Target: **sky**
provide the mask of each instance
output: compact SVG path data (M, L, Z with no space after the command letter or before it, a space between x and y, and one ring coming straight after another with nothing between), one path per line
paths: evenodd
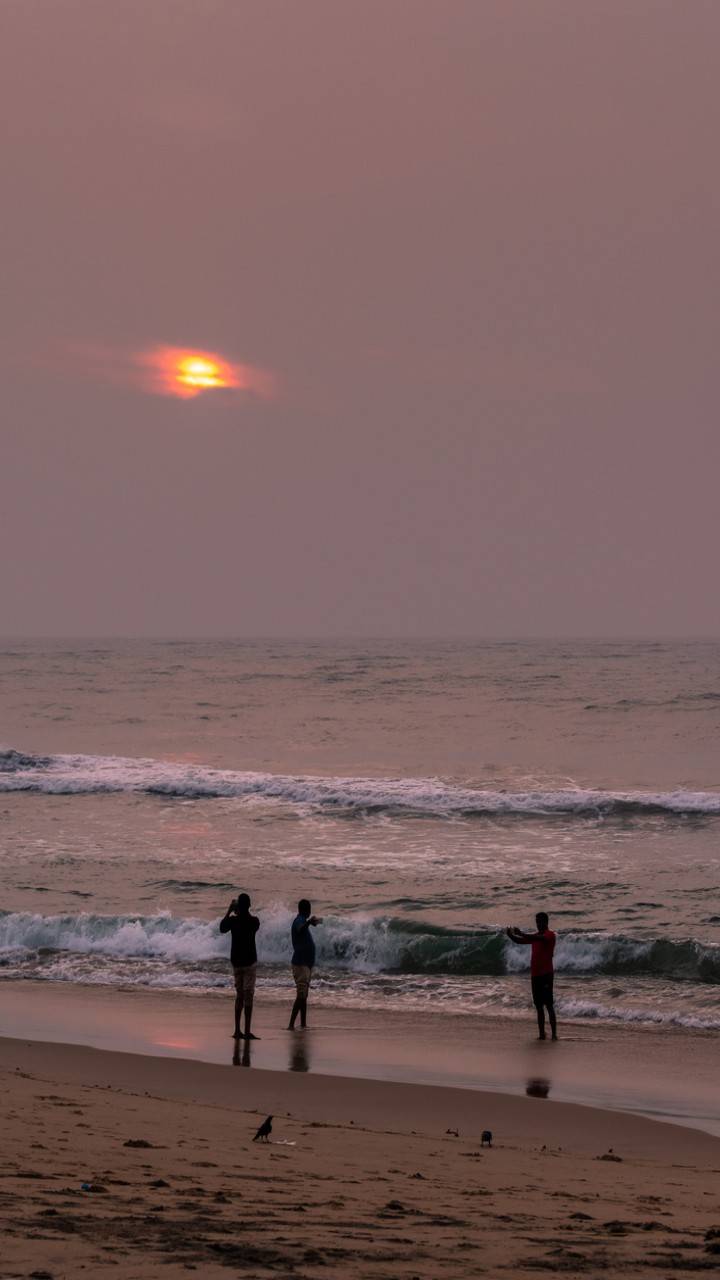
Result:
M229 0L1 0L0 105L3 189L0 342L0 634L8 636L395 636L718 635L720 168L718 160L720 5L712 0ZM231 372L228 385L180 390L158 352L208 353Z

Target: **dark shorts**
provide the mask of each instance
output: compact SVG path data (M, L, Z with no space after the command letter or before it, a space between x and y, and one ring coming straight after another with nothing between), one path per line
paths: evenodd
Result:
M533 1003L537 1006L553 1006L553 974L546 974L548 975L535 976L531 978L531 986Z

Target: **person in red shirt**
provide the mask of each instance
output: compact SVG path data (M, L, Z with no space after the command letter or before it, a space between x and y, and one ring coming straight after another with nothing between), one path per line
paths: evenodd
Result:
M557 1024L553 999L553 956L557 935L549 929L549 917L544 911L536 915L537 932L532 934L525 933L514 927L508 927L506 931L508 936L514 943L531 945L531 985L533 1002L537 1013L539 1040L545 1040L545 1009L547 1009L553 1041L557 1040Z

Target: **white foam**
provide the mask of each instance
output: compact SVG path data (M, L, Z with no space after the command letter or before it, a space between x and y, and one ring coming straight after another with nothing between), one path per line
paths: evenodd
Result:
M103 916L90 913L50 916L26 912L0 914L0 951L6 958L14 953L47 950L68 952L77 955L161 959L173 964L193 964L229 958L229 936L220 934L217 920L209 922L194 918L176 917L164 911L151 916ZM318 960L332 967L370 973L392 966L399 954L397 940L389 933L389 922L360 916L338 919L329 918L315 932ZM290 938L291 914L283 906L263 910L261 928L257 936L258 958L264 964L288 964L291 955Z
M558 938L554 954L554 968L559 972L582 974L605 971L609 968L616 969L640 967L644 958L648 960L654 942L595 934L567 933ZM529 970L530 964L529 948L510 945L506 948L505 959L508 972L521 972Z
M390 1007L423 1009L430 999L450 1013L498 1011L512 1013L519 999L525 1008L529 995L526 983L511 980L528 966L528 949L504 944L501 933L490 930L476 934L438 930L423 933L419 925L403 930L401 922L364 916L329 918L315 932L318 951L319 987L337 1007L361 1007L381 999ZM20 912L0 914L0 965L7 976L31 976L51 981L110 986L130 985L180 992L223 990L230 986L229 938L219 933L218 922L172 916L168 911L149 916L101 916L88 913L52 916ZM674 985L666 968L662 987L652 978L652 942L599 936L564 935L557 948L558 969L569 977L559 988L557 1005L563 1017L670 1025L692 1029L720 1030L720 1018L710 1011L717 1002L714 986ZM258 942L261 987L285 995L290 954L290 913L283 907L264 910ZM609 967L636 969L642 976L634 996L650 997L650 1008L567 993L567 983L577 974L582 987L589 975L606 972ZM666 946L717 965L720 948L667 940ZM492 968L485 972L463 970L464 962L476 963L478 955L502 964L511 979ZM688 1012L688 992L704 1006L696 1012Z
M503 929L451 930L397 918L352 914L327 918L314 932L319 963L327 969L369 974L395 971L476 976L528 971L530 948L513 946L505 937ZM30 912L0 913L0 954L18 951L59 951L80 955L160 959L171 965L194 965L228 958L228 937L219 933L218 922L160 912L151 916L106 916L90 913L48 916ZM555 968L562 973L574 974L646 972L657 977L701 979L710 985L720 981L720 946L689 939L639 939L598 934L567 933L560 936L555 953ZM256 941L260 963L281 966L289 961L291 913L282 905L265 907Z
M665 792L616 791L576 788L514 792L474 789L433 778L308 777L219 769L140 758L64 755L33 757L9 751L4 753L5 767L0 773L0 791L38 791L50 794L90 794L108 792L138 792L190 798L213 797L273 801L315 808L337 808L359 812L417 813L441 817L476 815L541 816L595 814L599 816L634 812L720 815L720 792L676 790Z
M561 998L556 1001L558 1013L568 1018L603 1020L632 1024L659 1025L675 1026L693 1030L720 1030L720 1018L702 1014L688 1014L675 1011L613 1005L608 1005L602 1002L576 998Z

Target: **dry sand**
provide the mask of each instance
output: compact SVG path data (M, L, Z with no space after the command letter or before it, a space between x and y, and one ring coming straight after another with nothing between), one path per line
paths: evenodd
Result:
M7 1039L0 1041L3 1143L0 1158L0 1276L71 1278L86 1270L91 1276L170 1277L196 1270L204 1276L371 1277L528 1277L555 1271L571 1276L685 1275L688 1271L720 1272L720 1140L702 1132L631 1116L547 1100L436 1087L263 1071ZM251 1142L256 1127L269 1111L275 1115L272 1143ZM492 1150L479 1146L485 1126L495 1132Z

